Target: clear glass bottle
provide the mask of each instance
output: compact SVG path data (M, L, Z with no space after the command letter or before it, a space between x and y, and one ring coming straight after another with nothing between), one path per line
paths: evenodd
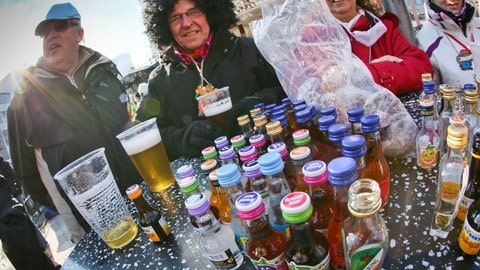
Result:
M266 139L266 133L264 134L256 134L251 137L250 137L249 141L251 146L255 147L256 151L259 154L257 155L261 155L267 152L267 147L268 147Z
M390 183L391 178L390 173L390 168L383 153L380 132L381 127L379 115L373 114L364 116L361 120L362 126L362 131L364 132L365 142L367 146L367 152L365 156L366 167L364 176L376 180L380 187L381 192L382 206L383 208L387 205L389 197Z
M228 197L231 210L231 221L230 225L235 234L236 239L243 249L245 248L245 244L249 236L245 226L241 221L238 215L238 212L235 206L235 202L238 197L242 194L246 192L243 184L242 177L236 165L232 164L227 164L217 169L217 175L219 184L225 189Z
M292 167L295 173L296 183L294 191L299 191L308 192L309 188L307 184L305 183L302 169L305 164L313 160L311 153L310 148L305 146L300 146L295 148L290 152L290 156L292 163Z
M308 193L310 197L313 208L313 212L309 220L314 230L314 234L322 233L326 238L328 235L328 224L332 216L332 211L331 204L333 199L332 194L332 188L328 181L327 165L322 160L313 160L303 166L304 181L309 187Z
M450 86L442 88L442 92L443 108L440 114L439 121L439 157L442 157L446 153L447 147L446 143L447 129L449 125L450 117L454 115L454 114L458 114L455 104L456 97L455 92L455 88Z
M284 197L281 202L281 207L284 219L290 224L291 233L291 237L287 243L285 254L290 269L330 269L330 259L329 244L327 238L322 234L315 234L312 226L308 221L313 211L313 207L309 195L303 192L292 192Z
M419 97L420 102L429 100L433 101L433 109L434 113L432 118L437 128L438 126L439 113L438 110L438 94L437 94L435 82L433 80L423 81L423 90Z
M233 164L237 165L238 169L241 170L241 166L239 157L238 156L233 147L234 146L228 145L224 147L220 149L219 148L219 153L220 161L222 166L229 164Z
M461 201L460 203L459 210L457 214L457 218L463 221L465 218L468 209L473 202L480 199L480 130L474 134L472 142L471 155L471 159L469 163L469 171L467 184Z
M340 157L331 161L327 166L329 182L333 188L333 208L332 217L328 225L328 238L330 245L330 251L331 265L333 269L346 269L345 255L343 245L342 227L344 222L350 215L348 208L348 190L350 186L358 177L356 161L351 158L345 157Z
M355 135L355 134L360 135L364 134L363 133L361 129L361 124L360 120L364 115L364 109L361 107L357 108L351 108L347 110L348 120L350 124L350 134Z
M167 223L162 215L160 210L154 208L146 202L145 198L142 195L143 192L137 183L127 188L126 193L129 199L133 201L138 211L138 221L141 227L146 234L152 242L159 243L168 239L170 234L170 230Z
M435 125L433 116L434 112L433 108L434 104L432 100L424 100L420 102L420 106L421 114L423 117L422 126L420 130L416 136L416 149L417 165L422 168L427 169L432 168L437 165L439 157L438 150L440 143L440 139L438 134L435 129Z
M477 109L477 102L479 98L478 93L476 89L465 89L464 94L464 115L468 124L466 124L469 129L469 141L467 145L467 161L470 162L471 157L470 155L473 138L473 136L475 133L480 131L480 119L479 112L475 109Z
M237 120L240 127L245 140L248 141L248 140L251 136L255 134L254 130L252 127L250 119L248 115L246 114L245 114L238 117Z
M462 187L466 185L468 178L467 162L465 158L465 151L468 140L468 130L466 126L462 124L453 124L448 127L447 140L448 149L446 154L442 158L439 165L439 169L435 205L430 231L430 235L445 239L452 228L454 218L457 213L462 196Z
M240 158L241 163L243 164L249 161L250 160L256 159L258 156L258 154L255 147L250 145L249 145L241 148L238 153ZM243 168L243 165L242 166Z
M284 167L284 163L279 153L277 152L271 152L263 155L258 159L261 171L266 177L270 195L270 200L268 213L269 213L268 217L272 227L282 232L288 239L290 234L288 223L283 219L280 207L281 199L287 194L291 192L287 180L283 171Z
M345 253L345 257L347 269L380 269L387 254L389 242L389 237L387 228L383 219L378 212L381 206L380 189L378 184L375 180L366 178L357 180L350 186L348 193L348 206L351 216L346 219L343 224L342 233Z
M253 159L248 161L243 164L244 174L248 179L245 189L247 192L254 191L260 194L264 203L266 208L265 213L268 217L268 210L271 208L269 207L270 197L269 199L270 194L268 188L267 180L265 176L261 172L257 157Z
M235 236L231 228L227 225L220 224L210 210L210 206L208 201L203 194L196 194L190 197L184 202L190 215L194 217L198 227L197 231L200 233L199 244L200 249L205 257L208 258L217 269L238 269L242 264L244 260L244 257L237 245L235 241Z
M231 217L232 213L226 190L219 184L218 180L217 171L215 170L210 172L208 176L209 181L212 192L212 196L210 197L210 201L211 205L216 206L218 210L218 216L221 221L225 224L231 224ZM218 193L218 197L213 195Z
M208 200L210 200L211 196L211 192L212 191L208 190L208 193L202 188L194 175L192 175L181 179L177 181L177 182L184 197L184 199L188 198L190 196L195 194L199 194L203 193L207 199ZM214 214L216 218L219 218L219 209L214 205L210 205L212 213ZM191 217L191 222L194 227L197 227L197 224L194 223L195 221L194 217Z
M289 153L286 144L282 142L277 142L279 143L274 143L270 145L267 149L268 152L276 152L280 154L282 159L284 163L284 167L283 171L288 183L290 190L295 190L296 186L296 180L295 173Z
M252 263L256 269L276 269L287 270L288 267L284 257L284 252L286 245L286 238L279 230L272 228L264 213L265 207L260 194L253 192L248 192L237 198L236 205L240 217L245 223L251 236L246 243L246 252Z

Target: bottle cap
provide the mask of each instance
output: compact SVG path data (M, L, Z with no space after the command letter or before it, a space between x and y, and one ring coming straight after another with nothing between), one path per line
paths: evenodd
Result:
M218 181L217 170L218 169L211 171L208 176L209 178L209 180L214 181Z
M269 152L264 154L258 159L258 160L262 174L267 175L273 175L283 171L284 167L284 163L279 152Z
M277 142L268 146L267 149L268 152L276 152L280 153L282 159L283 159L289 154L285 144L284 142Z
M311 204L311 200L308 194L303 192L293 192L284 196L281 201L280 206L282 211L282 215L286 222L291 223L301 223L307 221L310 217L313 211L313 208Z
M178 184L181 190L184 194L189 194L198 189L200 185L195 176L190 176L183 178L178 181Z
M142 190L139 186L138 184L135 184L130 186L126 189L126 193L128 197L128 198L132 200L137 198L141 196L142 194Z
M258 154L255 147L250 145L240 148L239 152L240 160L243 162L245 162L249 160L254 159L258 157Z
M374 114L370 114L370 115L363 116L361 119L361 128L363 132L367 133L371 133L379 131L381 126L380 125L380 118L378 115Z
M216 148L213 146L209 146L205 148L201 151L201 152L204 159L206 160L215 158L218 154Z
M322 131L327 132L329 127L336 122L336 116L334 115L328 115L324 116L322 113L322 115L318 120L318 126L320 131Z
M351 108L347 110L348 120L351 123L356 123L360 122L361 118L364 114L364 109L360 107L361 108Z
M473 84L469 83L465 84L464 83L463 89L464 87L464 90L470 89L475 90L476 88L477 87Z
M256 127L265 126L267 123L267 119L265 115L258 115L258 114L252 119L254 120L254 124Z
M273 114L275 114L275 112L283 112L284 115L286 112L286 104L280 103L282 104L277 105L274 107L273 108Z
M290 158L293 160L301 160L307 158L311 153L311 151L309 147L304 146L300 146L291 150L290 154Z
M464 92L464 99L467 104L476 104L478 101L478 97L479 97L478 93L476 89L466 89Z
M239 217L242 219L247 220L255 219L264 213L265 207L262 198L260 194L256 192L248 192L239 196L236 201L235 204L237 208Z
M422 73L421 76L422 82L428 81L432 81L433 80L432 75L431 73Z
M241 181L241 175L236 164L227 164L222 166L216 170L219 184L223 187L230 187L235 185Z
M200 165L202 171L208 171L212 170L212 169L217 167L218 163L216 159L209 159L205 161Z
M195 172L193 166L191 164L187 164L180 167L176 170L176 173L177 175L180 179L183 178L194 175Z
M226 145L226 146L220 149L219 152L220 157L222 160L226 160L235 157L236 154L234 149L233 146L229 145Z
M261 108L254 108L250 110L250 115L252 118L256 117L256 115L260 113L262 110Z
M202 215L207 212L210 208L210 204L209 202L204 195L205 194L194 194L190 196L185 200L185 205L187 209L189 214L192 216L198 216Z
M247 114L246 114L239 116L237 119L239 126L242 126L250 123L250 120Z
M449 124L465 124L466 120L464 116L460 115L453 115L449 117Z
M347 135L349 136L345 136L342 140L342 152L343 156L347 157L356 158L360 157L365 156L365 155L367 151L367 147L365 142L365 138L361 135Z
M424 116L428 116L433 115L434 111L434 101L430 99L421 99L419 102L421 115Z
M427 94L434 94L435 92L435 82L431 80L429 81L424 81L423 84L423 91Z
M243 134L242 136L241 134L239 135L235 135L237 136L232 137L230 141L233 147L238 149L239 148L246 145L246 141Z
M282 128L283 130L283 127L287 125L287 120L286 115L272 115L271 118L272 121L279 121ZM269 134L267 130L267 134L270 135L277 135L275 134ZM268 123L267 124L268 126Z
M305 100L299 99L301 100L298 100L294 102L293 103L293 104L295 108L301 105L306 105L306 104Z
M343 187L348 186L356 180L358 176L357 167L355 160L349 157L341 157L333 159L328 165L327 168L329 176L329 183L333 186L339 187Z
M258 163L258 159L255 158L244 163L242 167L244 171L244 175L249 178L259 177L263 175L262 174L260 170L260 166Z
M450 148L455 149L461 149L466 147L468 143L468 128L463 124L450 124L447 129L447 144Z
M302 171L304 176L303 178L306 184L311 185L317 185L322 184L328 181L328 176L326 163L320 160L314 160L307 163L302 167Z
M328 129L329 139L332 142L337 143L341 143L342 139L346 136L349 135L349 129L348 125L341 123L331 125Z
M290 98L286 97L287 98L283 98L281 101L283 105L287 106L292 104L292 102Z
M325 107L320 110L320 115L323 116L331 115L335 116L337 115L335 107Z
M309 110L311 118L313 118L317 116L318 115L318 111L316 107L312 105L307 105L307 109Z
M296 120L297 118L297 123L301 124L305 124L311 121L312 119L312 117L308 108L304 105L301 106L304 108L297 110L299 111L295 110Z
M222 148L228 145L229 143L228 138L225 136L221 136L217 138L214 141L215 144L218 149Z
M283 132L283 129L281 125L280 121L272 121L268 123L267 123L266 127L267 133L268 135L272 136L280 134Z
M256 134L252 136L249 139L250 144L257 148L259 147L263 147L266 143L265 136L262 134Z

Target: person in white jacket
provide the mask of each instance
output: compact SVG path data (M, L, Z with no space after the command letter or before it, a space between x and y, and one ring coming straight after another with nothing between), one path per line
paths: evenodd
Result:
M426 7L427 15L426 22L422 29L416 35L419 47L423 49L429 56L432 64L435 70L434 79L437 84L445 83L462 86L468 83L475 84L473 57L471 47L472 42L480 42L480 28L480 20L476 15L476 7L465 0L426 0Z

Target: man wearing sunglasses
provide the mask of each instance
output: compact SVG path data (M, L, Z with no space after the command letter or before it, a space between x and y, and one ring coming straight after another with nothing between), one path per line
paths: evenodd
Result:
M89 228L87 224L54 180L52 176L67 165L82 156L100 147L105 147L107 158L120 190L124 190L131 184L140 182L141 178L115 136L131 125L127 110L127 97L124 86L117 77L119 73L113 62L98 52L79 44L83 40L84 30L81 25L81 17L76 8L70 3L54 4L48 12L45 19L35 28L35 35L43 38L43 53L36 65L24 71L8 111L8 125L12 163L25 190L37 203L52 207L61 215L71 234L73 242L78 242Z

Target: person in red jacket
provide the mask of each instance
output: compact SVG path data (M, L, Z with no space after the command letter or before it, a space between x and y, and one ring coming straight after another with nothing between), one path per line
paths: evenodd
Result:
M425 73L429 73L433 74L433 68L427 54L416 46L410 43L403 35L398 27L398 18L393 14L387 12L380 17L368 10L360 2L363 0L326 0L327 4L334 17L339 20L345 30L350 37L352 52L363 61L371 73L376 83L388 89L396 95L400 95L423 88L420 74Z

